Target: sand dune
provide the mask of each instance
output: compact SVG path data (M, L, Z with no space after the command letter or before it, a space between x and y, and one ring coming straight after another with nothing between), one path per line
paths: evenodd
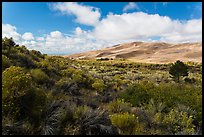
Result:
M173 44L161 42L134 42L130 43L127 43L115 45L114 46L98 50L75 54L70 55L66 55L63 57L79 59L80 58L121 58L137 62L158 63L166 63L175 62L176 60L189 61L195 62L202 63L202 44L201 42L193 43L187 43Z

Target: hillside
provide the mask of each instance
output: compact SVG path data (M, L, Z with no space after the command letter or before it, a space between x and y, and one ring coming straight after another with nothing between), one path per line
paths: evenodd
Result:
M151 43L143 42L131 42L133 43L129 43L121 44L106 48L98 50L85 52L76 54L69 55L65 55L64 57L69 58L76 58L74 59L83 58L121 58L129 60L136 62L157 63L169 63L174 62L177 60L181 60L185 62L196 62L201 63L202 61L202 43L189 43L173 44L161 42L149 42Z
M50 56L34 50L29 50L24 46L16 44L13 39L3 38L2 41L2 134L5 135L202 135L202 64L191 62L180 63L178 68L178 62L174 63L164 64L138 63L124 60L81 60L65 58L58 56ZM137 51L129 53L134 55ZM115 45L115 48L122 48ZM106 54L102 54L98 56L103 56ZM178 71L180 75L176 75Z

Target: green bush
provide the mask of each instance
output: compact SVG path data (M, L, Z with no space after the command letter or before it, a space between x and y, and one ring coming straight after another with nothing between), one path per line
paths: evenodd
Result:
M125 60L116 59L107 61L97 61L92 59L86 60L80 60L70 59L58 56L49 56L34 50L29 50L24 46L16 45L12 38L2 38L2 63L3 67L2 90L2 128L3 134L48 134L52 135L57 134L85 134L104 135L109 134L117 135L119 130L120 134L136 135L141 134L166 134L173 134L177 135L192 134L202 134L202 74L202 64L192 63L187 63L188 67L183 63L178 61L174 64L157 64L135 63ZM179 81L183 77L184 81L177 83L174 82L175 79ZM169 77L171 75L173 76L173 80ZM186 77L189 70L189 77Z
M28 91L25 95L19 98L21 103L20 103L22 110L23 114L24 112L26 117L27 115L31 121L35 124L38 124L39 123L41 119L40 119L44 109L45 105L47 102L47 96L45 92L41 89L37 88L32 88L32 89Z
M58 93L62 92L65 93L69 93L71 95L80 95L79 89L80 89L77 82L75 82L70 78L64 77L66 78L61 78L60 80L56 82L55 86L56 88L56 92L53 93Z
M60 80L56 82L55 86L57 89L58 90L64 91L68 90L72 83L73 83L71 79L66 77L65 78L61 78Z
M110 103L109 102L108 109L111 114L114 113L115 113L130 112L131 110L132 104L128 103L129 102L124 102L124 100L122 99L118 99L114 101Z
M85 83L86 79L87 78L83 77L83 75L81 71L77 72L72 75L73 82L74 81L78 83Z
M138 106L144 103L146 103L150 100L150 96L148 92L148 90L146 86L142 84L137 84L138 83L128 86L125 92L121 93L121 98L125 99L124 100L129 102L135 106Z
M7 56L3 55L2 56L2 64L3 70L4 70L12 65L12 64L10 60Z
M79 121L87 117L92 111L92 109L90 107L86 106L81 106L77 107L73 114L73 119L77 120L78 121Z
M93 82L92 86L94 89L100 91L98 92L102 92L105 88L105 85L103 80L99 79L96 79L94 83Z
M188 134L192 135L195 131L195 127L192 122L193 122L193 117L191 114L189 117L187 113L182 111L178 111L177 109L172 109L168 114L164 115L164 117L162 122L167 128L165 129L167 129L169 133L178 134ZM171 130L168 130L169 129Z
M45 83L49 81L49 77L46 75L48 74L46 74L40 69L33 69L30 71L32 78L33 76L34 81L36 81L36 83L41 84Z
M62 75L62 76L67 77L71 77L72 75L72 74L77 70L71 67L66 69L65 69L61 71Z
M186 82L192 84L196 82L195 78L189 78L187 77L183 80Z
M3 113L7 114L9 113L15 117L16 114L17 116L20 110L20 105L18 101L18 98L25 95L31 88L31 78L30 74L26 73L24 69L20 67L19 67L12 66L8 68L3 72L2 89L2 97Z
M175 61L177 62L175 63L170 67L169 74L171 74L173 79L175 79L178 83L179 81L181 76L188 76L188 66L186 65L182 62L178 60L179 61Z
M8 68L3 72L3 79L2 83L3 89L3 96L2 100L3 110L3 114L8 115L10 115L16 118L21 116L22 115L28 115L33 117L37 119L37 114L34 114L42 111L43 104L44 106L46 99L46 97L45 92L32 86L33 85L31 75L24 70L25 69L18 67L12 66Z
M111 115L110 116L111 121L113 125L117 127L119 130L119 134L126 135L133 135L135 133L135 129L138 123L138 117L133 114L130 114L126 112L127 113L119 113Z

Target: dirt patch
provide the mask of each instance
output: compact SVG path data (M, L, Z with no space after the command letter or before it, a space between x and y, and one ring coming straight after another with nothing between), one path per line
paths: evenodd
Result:
M197 58L202 57L202 53L200 52L191 52L193 53L188 53L184 55L184 57L191 58Z
M134 51L127 53L119 54L114 57L116 58L129 58L138 56L145 53L147 51L141 50L136 50L138 51Z

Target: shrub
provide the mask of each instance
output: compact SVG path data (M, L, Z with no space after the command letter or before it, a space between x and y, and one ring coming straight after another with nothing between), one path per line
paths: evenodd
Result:
M90 107L86 106L79 106L79 108L78 106L73 114L73 118L79 120L79 121L85 118L88 114L92 112L92 109Z
M37 88L33 88L27 92L24 96L20 97L20 103L22 110L26 115L24 115L29 117L29 119L33 122L31 123L38 124L39 121L40 123L40 119L45 105L47 100L47 97L44 91L44 90Z
M62 102L58 101L55 101L55 100L47 104L47 106L46 106L44 111L43 112L42 119L40 120L42 120L40 124L42 124L38 127L40 127L41 133L43 135L55 135L59 134L61 127L62 119L64 114L64 110L62 106Z
M84 78L82 72L79 71L79 72L74 73L72 76L73 81L74 81L81 84L84 83L85 83L86 79L85 76Z
M133 114L130 114L126 112L127 113L121 113L110 115L110 117L112 124L118 128L119 130L119 134L126 135L133 135L135 131L136 126L138 122L138 117Z
M12 37L10 38L5 37L5 38L2 39L2 49L8 49L8 54L10 50L10 49L15 46L15 42L14 42Z
M55 85L56 89L56 93L59 93L61 91L64 93L69 93L71 95L80 95L79 89L80 89L77 82L74 81L69 78L62 78L58 81L57 81Z
M92 87L100 92L101 92L105 89L105 85L103 80L99 79L96 79L94 83L93 82Z
M126 102L125 103L123 99L119 100L121 99L118 99L114 101L110 103L109 102L108 109L110 113L115 113L130 112L131 111L131 107L132 105L130 103Z
M30 73L31 73L31 75L36 82L36 83L41 84L45 83L49 81L49 77L46 75L48 74L46 74L40 69L32 69Z
M121 98L122 98L126 101L128 101L135 106L142 105L140 104L147 103L150 99L150 95L148 94L148 90L146 89L148 89L145 85L141 84L136 84L138 83L131 85L127 87L126 91L123 93L121 93Z
M6 69L3 73L3 79L2 83L3 89L3 100L2 98L3 104L3 114L12 116L15 118L19 118L22 116L27 117L25 116L29 116L32 120L33 117L37 122L37 120L41 113L46 100L46 97L45 92L37 88L32 87L32 84L31 75L24 70L23 68L13 66L11 67Z
M186 82L192 84L196 82L195 78L188 78L188 77L183 80Z
M3 113L9 113L15 117L15 116L19 114L20 109L20 105L18 101L19 97L21 97L25 95L31 88L31 78L30 74L26 73L24 69L20 67L10 66L12 67L7 68L3 73L2 87L3 89L2 99L3 103Z
M78 125L68 124L67 124L64 129L64 135L79 135L80 134L79 131L79 126Z
M167 132L175 134L182 134L180 133L189 134L193 134L195 131L194 127L196 127L192 124L193 120L193 116L191 114L189 117L187 113L182 111L178 111L177 109L172 109L168 114L164 115L164 117L162 123L166 125L167 126L166 130L171 129Z
M3 70L4 70L9 67L11 66L11 62L9 58L7 56L3 55L2 56L2 64Z
M67 77L71 77L72 75L76 70L76 69L70 67L70 68L65 69L61 71L62 75L62 76Z
M35 50L31 50L30 53L31 54L33 59L37 61L39 61L39 58L44 58L44 57L41 53L41 52Z
M175 63L170 67L169 74L171 74L173 79L174 79L178 80L176 81L179 82L180 76L188 76L188 67L182 62L178 60L179 61L175 61L177 62Z
M117 129L111 124L111 120L109 119L108 114L106 111L99 109L92 111L88 111L90 112L86 114L86 118L85 116L80 122L79 120L80 126L79 131L81 135L118 135Z

